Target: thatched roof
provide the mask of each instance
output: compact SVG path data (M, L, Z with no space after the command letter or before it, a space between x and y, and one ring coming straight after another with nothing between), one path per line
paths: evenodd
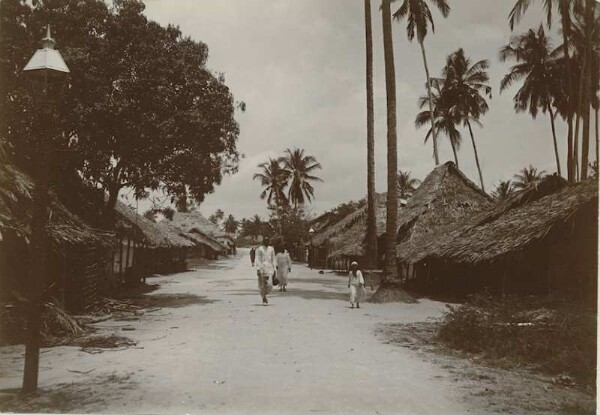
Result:
M218 226L207 219L199 212L176 212L173 217L170 223L186 232L190 232L194 231L212 239L219 238L226 238L233 241L234 237L230 234L221 230Z
M193 230L189 232L185 232L183 236L192 240L197 244L202 244L207 246L213 250L217 252L222 252L226 249L223 245L211 238L203 234L196 230Z
M134 209L126 205L118 200L115 207L115 213L116 225L118 229L124 229L131 233L132 237L139 240L152 248L185 248L195 246L192 241L180 235L176 228L166 224L155 223L143 216L136 213Z
M558 226L567 222L581 212L591 210L596 217L598 213L598 184L594 179L575 185L566 185L562 179L556 177L543 180L538 186L515 195L489 212L477 215L448 233L446 237L427 249L427 254L421 258L430 257L459 263L472 264L497 261L512 255L518 254L535 242L542 240ZM553 187L556 191L552 192Z
M403 240L409 240L431 232L441 225L455 222L457 219L491 205L491 198L482 191L459 170L455 166L453 162L448 162L435 168L423 181L404 207L398 209L398 239ZM343 234L343 241L329 257L355 257L364 255L364 241L366 233L366 207L360 221L356 221L356 225ZM377 233L379 237L385 233L386 221L386 213L385 198L380 195L377 205Z
M9 164L0 165L0 234L10 234L22 239L28 243L31 235L32 218L34 206L33 198L34 182L29 176ZM99 246L108 247L114 245L116 241L113 233L100 230L91 227L78 217L67 210L54 193L50 191L50 201L47 227L50 240L56 250L66 245L75 246Z

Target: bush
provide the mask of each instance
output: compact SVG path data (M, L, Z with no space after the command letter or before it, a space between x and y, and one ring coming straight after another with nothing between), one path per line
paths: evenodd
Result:
M549 374L565 374L573 378L578 382L590 386L594 385L596 374L596 311L560 301L527 297L513 297L495 298L480 295L473 297L465 304L457 306L449 306L437 335L438 339L450 347L472 353L481 353L485 358L509 360L519 365L531 365Z

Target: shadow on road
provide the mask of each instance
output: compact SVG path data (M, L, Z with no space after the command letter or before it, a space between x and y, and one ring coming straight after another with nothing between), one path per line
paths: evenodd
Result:
M275 298L294 297L298 297L309 300L341 300L345 301L348 299L348 295L344 293L316 290L294 289L290 289L286 292L281 292L276 289L269 296ZM237 290L228 292L232 295L241 296L259 296L258 290Z
M219 301L208 299L204 296L200 296L193 294L185 293L183 294L160 294L148 295L132 298L130 301L134 304L140 307L145 308L163 307L168 308L178 308L196 304L201 305L209 304Z

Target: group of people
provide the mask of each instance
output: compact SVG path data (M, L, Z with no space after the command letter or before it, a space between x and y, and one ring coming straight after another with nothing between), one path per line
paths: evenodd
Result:
M257 267L258 285L263 305L268 304L267 296L274 286L279 286L279 290L283 292L287 291L288 279L288 275L291 271L291 258L284 244L280 243L273 247L270 243L270 239L264 236L262 245L257 248L252 248L250 252L250 257L252 265Z
M251 248L250 253L250 258L252 266L257 268L258 286L263 305L267 305L268 301L267 296L275 286L279 286L279 290L284 292L287 291L288 279L288 275L291 271L291 258L283 243L276 244L275 247L271 246L269 237L264 237L262 245L257 248ZM360 308L360 304L366 296L365 283L362 273L358 268L358 263L355 261L350 264L350 271L348 281L348 287L350 291L350 302L351 308Z

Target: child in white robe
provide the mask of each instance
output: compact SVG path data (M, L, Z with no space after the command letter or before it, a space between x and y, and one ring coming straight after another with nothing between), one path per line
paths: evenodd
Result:
M350 290L350 298L351 308L354 308L354 304L356 303L356 307L360 308L359 304L363 299L365 291L364 286L364 279L362 273L358 268L358 263L355 261L351 263L348 283L348 287Z

